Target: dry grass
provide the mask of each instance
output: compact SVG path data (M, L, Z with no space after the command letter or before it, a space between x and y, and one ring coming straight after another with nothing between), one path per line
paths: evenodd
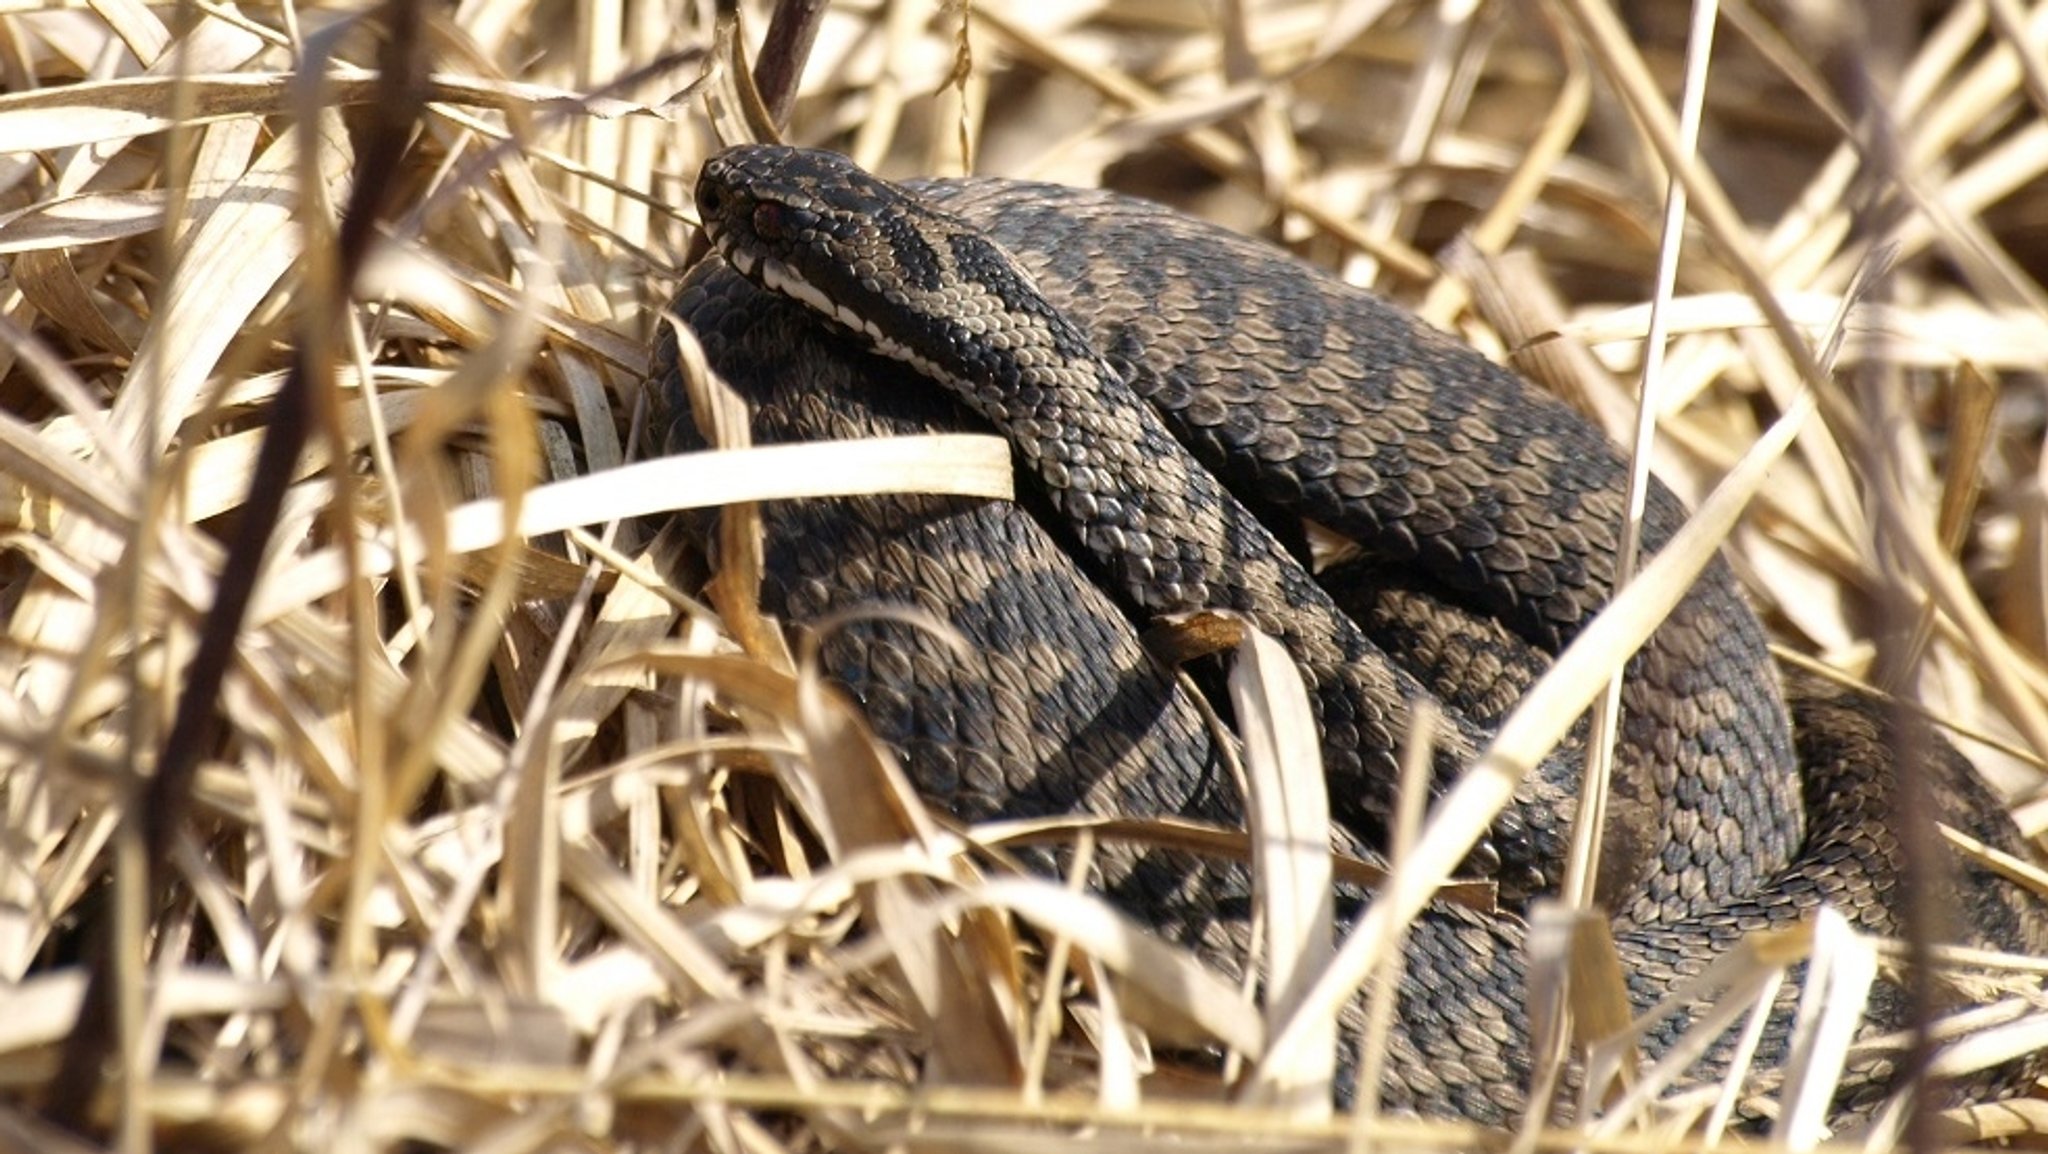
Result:
M1049 1138L1106 1148L1506 1147L1515 1135L1328 1111L1327 1008L1397 956L1390 944L1496 809L1516 773L1554 743L1710 551L1724 545L1788 651L1910 690L2012 797L2038 795L2048 734L2041 373L2048 344L2048 3L1725 5L1703 86L1685 85L1685 5L1634 3L1626 32L1601 0L1503 5L1150 1L974 4L973 13L847 3L824 21L788 131L892 174L979 170L1135 190L1288 242L1387 292L1572 398L1701 511L1541 686L1468 781L1419 833L1360 933L1320 941L1320 905L1270 909L1265 948L1279 993L1263 1002L1074 889L994 868L1005 838L1161 836L1232 850L1228 836L1104 823L959 832L930 815L841 701L800 677L777 632L727 595L722 617L665 584L637 514L894 485L1002 496L1004 450L977 438L627 464L654 316L687 246L689 180L713 144L707 93L729 131L744 115L706 25L656 6L472 4L403 39L431 61L416 93L379 85L379 36L350 10L0 3L0 509L7 511L0 725L0 1149L79 1149L35 1113L53 1100L119 1148L807 1149L823 1146L1035 1147ZM278 505L239 634L206 617L247 529L263 438L288 423L310 438L290 475L257 486ZM1322 820L1284 781L1314 761L1285 720L1247 744L1260 847ZM1851 1011L1874 945L1828 926L1751 944L1721 975L1758 993L1817 940ZM1148 1032L1205 1038L1235 1051L1245 1090L1147 1082ZM95 959L112 1090L93 1099L58 1069ZM1521 1137L1600 1150L1687 1146L1625 1110L1574 1131ZM1297 707L1284 660L1247 652L1240 715L1284 720ZM1784 1138L1808 1140L1830 1059L1823 1050L1786 1071ZM173 738L178 702L216 644L221 724ZM2042 1046L2040 1019L2026 1015L1948 1055L1963 1066ZM2048 1130L2032 1100L1957 1115L1947 1136ZM1326 857L1255 858L1282 892L1320 893ZM1671 171L1691 206L1681 252L1659 236ZM1651 349L1656 443L1634 426L1633 386ZM378 244L338 226L346 204L380 212ZM2022 799L2014 812L2031 836L2048 811ZM1698 103L1697 145L1671 109ZM1734 1092L1694 1103L1718 1122Z

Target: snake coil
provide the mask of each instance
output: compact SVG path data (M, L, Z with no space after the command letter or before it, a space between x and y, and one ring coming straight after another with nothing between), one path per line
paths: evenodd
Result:
M1301 667L1319 723L1340 845L1365 854L1382 841L1393 798L1395 735L1416 698L1437 697L1450 719L1436 746L1439 787L1482 745L1488 727L1610 596L1626 466L1600 432L1520 379L1391 305L1268 247L1153 205L1101 192L983 179L894 186L827 152L744 145L706 162L696 192L705 228L719 256L688 277L673 307L753 408L757 441L804 440L994 425L1013 444L1026 489L1020 507L916 496L801 503L771 512L768 608L800 621L875 600L914 604L952 622L985 656L978 667L897 622L867 622L832 641L826 659L928 795L966 819L1073 812L1188 816L1238 825L1243 815L1184 691L1150 664L1132 634L1163 613L1227 608L1280 640ZM1644 1008L1752 929L1792 922L1829 901L1870 933L1893 934L1900 848L1888 825L1894 768L1887 710L1811 677L1781 678L1728 568L1716 561L1629 665L1600 897L1614 910L1633 1001ZM1384 1101L1394 1106L1502 1123L1523 1109L1530 1069L1519 921L1434 908L1412 930ZM1103 887L1136 915L1225 959L1241 956L1246 879L1231 865L1133 849L1104 861ZM1495 827L1487 865L1516 898L1552 886L1568 839L1578 760L1568 748L1537 767ZM1956 880L1972 943L2009 951L2048 946L2048 920L2031 897L1968 867ZM1957 753L1931 737L1925 767L1946 819L1990 844L2024 853L2017 831ZM696 444L664 345L654 390L672 450ZM1311 575L1300 524L1330 527L1358 545L1358 560ZM1880 1054L1850 1072L1837 1108L1865 1110L1888 1090L1892 1064ZM1645 549L1661 547L1685 516L1679 501L1659 486L1648 501ZM1880 1026L1897 1021L1896 991L1881 990L1871 1009ZM1767 1027L1766 1052L1784 1041L1783 1012Z

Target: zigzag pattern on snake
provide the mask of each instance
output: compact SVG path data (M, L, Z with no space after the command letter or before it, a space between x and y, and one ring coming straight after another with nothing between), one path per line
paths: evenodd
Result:
M698 184L705 227L724 258L692 273L674 307L753 408L757 440L802 440L994 425L1017 447L1022 505L910 497L794 503L771 512L768 608L800 622L875 601L922 606L964 631L987 663L976 668L910 627L875 621L837 635L825 656L930 797L965 818L1071 812L1179 815L1240 824L1239 804L1185 695L1147 660L1131 633L1164 612L1229 608L1284 642L1312 688L1342 846L1365 853L1385 832L1399 720L1424 693L1450 706L1437 764L1439 784L1470 757L1500 709L1608 598L1625 473L1619 454L1594 428L1516 377L1397 309L1270 248L1154 206L1105 193L987 180L889 186L830 154L751 146L713 158ZM1630 665L1601 897L1617 911L1633 999L1642 1007L1749 929L1793 920L1825 899L1875 933L1891 933L1899 848L1885 825L1890 786L1884 710L1817 682L1797 681L1789 720L1759 624L1717 562ZM1520 1111L1529 1075L1518 922L1443 909L1423 918L1411 942L1386 1102L1496 1122ZM1226 957L1241 943L1245 879L1231 864L1129 850L1104 863L1104 887L1137 916ZM1492 868L1517 898L1551 886L1568 833L1579 760L1565 749L1534 773L1494 832ZM1969 873L1962 893L1979 943L2015 950L2048 944L2033 902ZM2017 834L1959 757L1938 741L1929 768L1951 821L1995 844L2017 849ZM1357 541L1364 559L1311 577L1297 527L1307 517ZM696 443L672 379L656 389L672 449ZM1661 487L1651 497L1646 549L1668 540L1684 511ZM1845 1110L1883 1093L1889 1063L1874 1058L1842 1092Z

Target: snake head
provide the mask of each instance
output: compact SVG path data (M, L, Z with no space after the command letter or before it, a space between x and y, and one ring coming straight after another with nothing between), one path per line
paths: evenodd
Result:
M695 191L701 221L712 246L742 275L769 291L791 299L867 341L878 351L942 382L1008 376L1007 366L975 362L1001 343L987 339L993 329L1014 327L1032 317L1051 325L1060 319L1013 257L976 230L836 153L774 145L741 145L723 151L704 163ZM1012 341L1004 355L1014 355L1019 342Z
M770 291L790 298L878 344L901 344L910 291L937 286L941 266L931 238L959 230L895 186L864 171L839 153L768 145L742 145L717 154L704 165L695 191L700 215L711 243L740 273ZM901 357L911 350L884 347L884 352Z

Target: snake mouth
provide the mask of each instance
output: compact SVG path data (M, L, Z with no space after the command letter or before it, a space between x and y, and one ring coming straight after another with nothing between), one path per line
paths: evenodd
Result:
M884 332L879 326L852 307L837 301L781 259L726 242L723 230L710 231L712 244L739 274L768 292L794 302L857 339L885 358L908 364L928 377L940 377L940 370L933 362Z

